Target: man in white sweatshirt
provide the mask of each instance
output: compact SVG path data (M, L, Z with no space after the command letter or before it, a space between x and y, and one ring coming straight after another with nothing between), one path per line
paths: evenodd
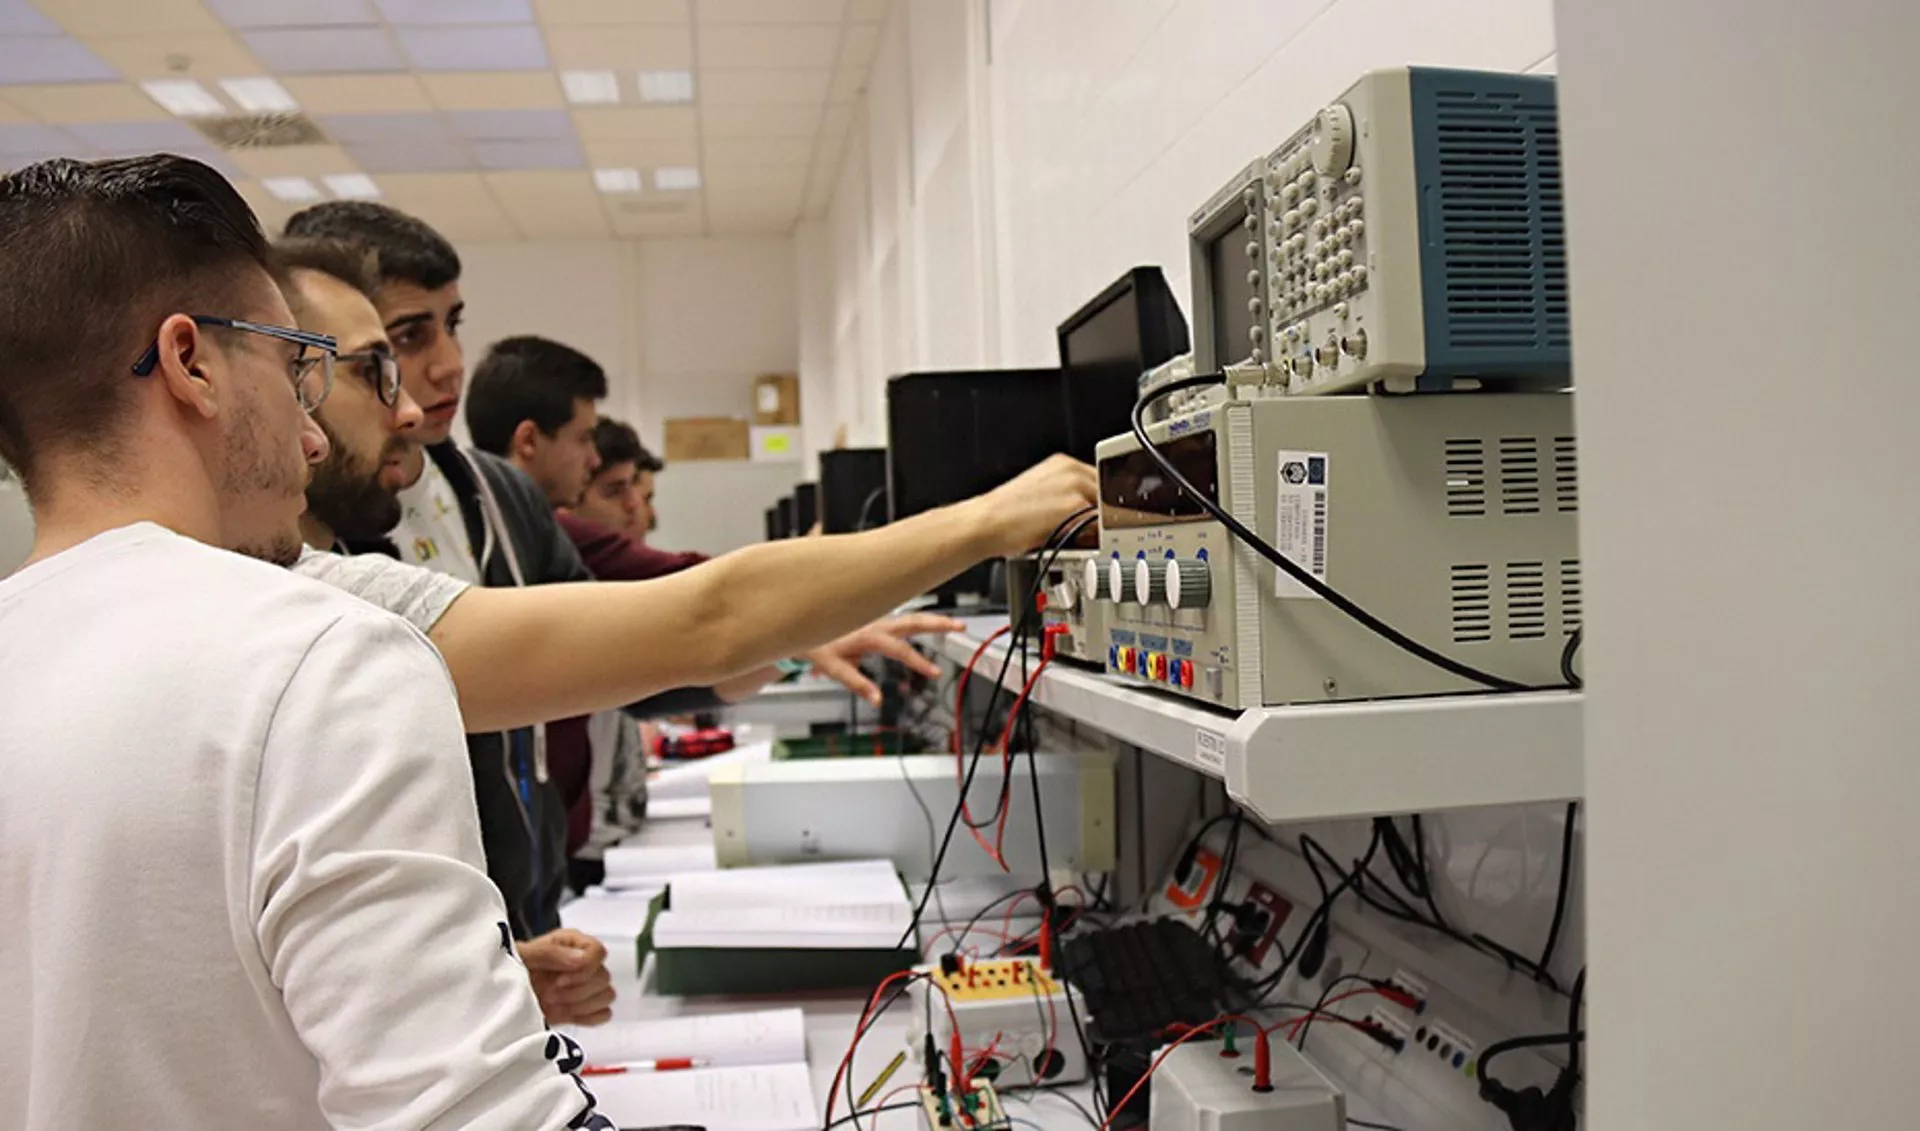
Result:
M215 171L180 157L47 162L0 179L0 456L22 472L38 535L28 565L0 584L0 955L0 1126L36 1131L80 1127L608 1128L576 1078L577 1050L548 1031L505 930L503 903L484 872L454 693L444 665L422 636L399 619L290 572L308 468L327 448L307 414L330 388L332 343L298 331L266 265L267 246L246 204Z

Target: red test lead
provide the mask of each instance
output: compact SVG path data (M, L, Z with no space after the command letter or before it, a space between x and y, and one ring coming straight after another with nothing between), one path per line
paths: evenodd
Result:
M583 1076L607 1076L641 1072L661 1072L693 1069L707 1066L713 1062L707 1058L676 1057L598 1065L591 1064L582 1068L579 1074Z

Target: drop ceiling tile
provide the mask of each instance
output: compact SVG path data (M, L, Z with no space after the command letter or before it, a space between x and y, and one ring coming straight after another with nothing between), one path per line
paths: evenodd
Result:
M286 221L303 206L280 200L267 191L257 180L241 179L234 182L234 186L253 211L263 230L272 238L278 238L284 231Z
M477 141L470 144L478 164L483 168L493 170L546 169L578 169L586 166L584 153L579 142L569 138L562 140L527 140Z
M582 107L572 111L580 136L585 139L632 140L693 139L698 134L696 112L692 107Z
M700 149L697 137L670 139L642 140L587 138L583 143L592 166L602 168L650 168L664 166L696 166L700 159Z
M331 114L318 116L319 124L336 142L386 142L390 141L441 138L447 133L446 126L439 114L414 112L394 114Z
M565 108L566 103L560 85L552 70L532 70L528 71L427 73L419 76L434 104L445 110L532 110Z
M572 140L574 136L572 121L566 110L503 110L499 111L454 111L444 115L453 135L470 140Z
M876 23L883 22L891 5L889 0L849 0L847 20L852 23Z
M800 207L797 202L792 208L736 207L720 202L710 201L706 208L710 233L716 236L783 235L790 233L799 220Z
M48 83L115 81L121 77L116 69L77 40L64 36L0 38L0 86Z
M574 25L685 24L691 21L690 0L535 0L535 6L542 23L550 28Z
M263 70L261 64L242 42L227 33L199 36L92 36L86 41L98 54L127 78L133 80L188 77L207 81L219 78L260 74Z
M785 105L824 101L834 78L831 69L704 69L698 73L699 102L706 107L779 104Z
M408 69L397 47L384 30L377 28L307 28L261 30L242 33L242 39L273 73L285 75L382 72L396 72Z
M366 0L204 0L207 6L231 29L249 29L284 27L369 26L379 22L379 16Z
M0 92L0 124L25 124L34 122L34 118L21 107L9 101L7 97L13 92L10 88Z
M379 178L386 200L397 208L421 218L453 242L513 239L516 234L510 221L492 197L478 174L428 173L424 174L400 174Z
M230 181L239 179L244 175L232 162L228 155L204 143L197 147L168 147L165 152L196 160L212 168ZM97 150L93 156L104 159L148 156L157 151L152 147L140 146Z
M793 165L805 167L814 151L811 139L770 138L747 140L707 138L703 144L705 159L709 165Z
M435 107L421 83L411 74L368 74L364 75L328 75L288 76L281 79L282 84L310 114L399 113L430 111Z
M363 171L370 173L401 173L434 172L471 169L475 166L471 155L458 143L445 138L345 143L343 147Z
M825 103L817 102L813 104L745 106L705 106L701 108L701 127L705 137L722 139L775 138L812 138L821 124Z
M361 171L353 160L341 147L330 145L307 145L301 146L235 150L230 158L244 173L255 178L287 176L302 176L316 179L326 175Z
M60 28L26 0L0 0L0 36L47 36L60 34Z
M697 196L670 199L640 196L636 197L608 198L605 212L616 235L629 238L651 238L697 236L703 234L705 227L704 213Z
M57 84L8 88L5 96L11 103L40 121L52 123L151 120L167 119L169 115L135 86L125 84Z
M49 0L42 9L69 32L83 36L165 36L174 37L219 34L224 29L198 0Z
M429 71L507 71L541 69L550 66L539 29L531 25L519 26L467 27L398 27L394 32L417 69Z
M849 25L845 30L838 60L838 66L856 68L864 70L870 68L878 50L881 26L877 24Z
M79 151L85 147L74 137L52 126L33 123L0 124L0 154L53 154Z
M802 214L808 218L817 218L825 216L832 203L836 181L835 177L828 175L822 175L816 172L805 202Z
M534 16L530 0L374 0L387 22L396 25L517 24L531 24Z
M523 171L485 174L483 178L499 203L524 238L568 238L607 234L609 230L589 174L585 172Z
M212 145L207 138L185 122L173 119L154 121L79 123L66 127L69 133L86 145L108 152L182 152Z
M64 157L91 156L57 152L44 152L40 153L0 153L0 171L13 172L47 160Z
M848 0L698 0L696 7L699 22L704 26L714 24L839 24L845 15Z
M864 93L868 80L868 69L844 66L835 70L832 83L829 89L828 98L830 102L843 102L855 100Z
M796 209L805 192L808 170L807 166L734 166L714 165L710 163L704 174L706 194L710 203L724 200L737 203L759 200L774 200L791 202Z
M699 45L699 66L706 67L824 68L834 66L841 30L836 26L790 25L722 25L702 28Z
M546 33L555 69L613 70L623 73L623 87L633 81L627 72L640 69L687 69L692 67L694 54L690 28L683 26L623 26L619 27L552 27Z

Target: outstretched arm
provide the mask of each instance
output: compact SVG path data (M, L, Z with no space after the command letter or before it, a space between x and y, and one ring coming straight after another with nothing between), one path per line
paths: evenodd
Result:
M502 728L627 704L667 688L717 683L845 635L985 558L1020 553L1039 544L1070 515L1094 503L1093 469L1065 457L1055 457L989 494L860 534L789 540L746 548L677 574L646 582L545 585L526 589L472 589L457 599L430 631L453 674L469 731Z

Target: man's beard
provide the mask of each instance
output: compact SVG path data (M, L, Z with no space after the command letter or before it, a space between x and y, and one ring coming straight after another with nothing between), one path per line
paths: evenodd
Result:
M386 461L403 453L409 441L398 437L390 437L379 456L369 465L361 461L322 420L321 425L331 444L329 457L316 468L306 492L309 512L342 539L371 539L386 536L400 521L402 509L396 493L379 482Z

